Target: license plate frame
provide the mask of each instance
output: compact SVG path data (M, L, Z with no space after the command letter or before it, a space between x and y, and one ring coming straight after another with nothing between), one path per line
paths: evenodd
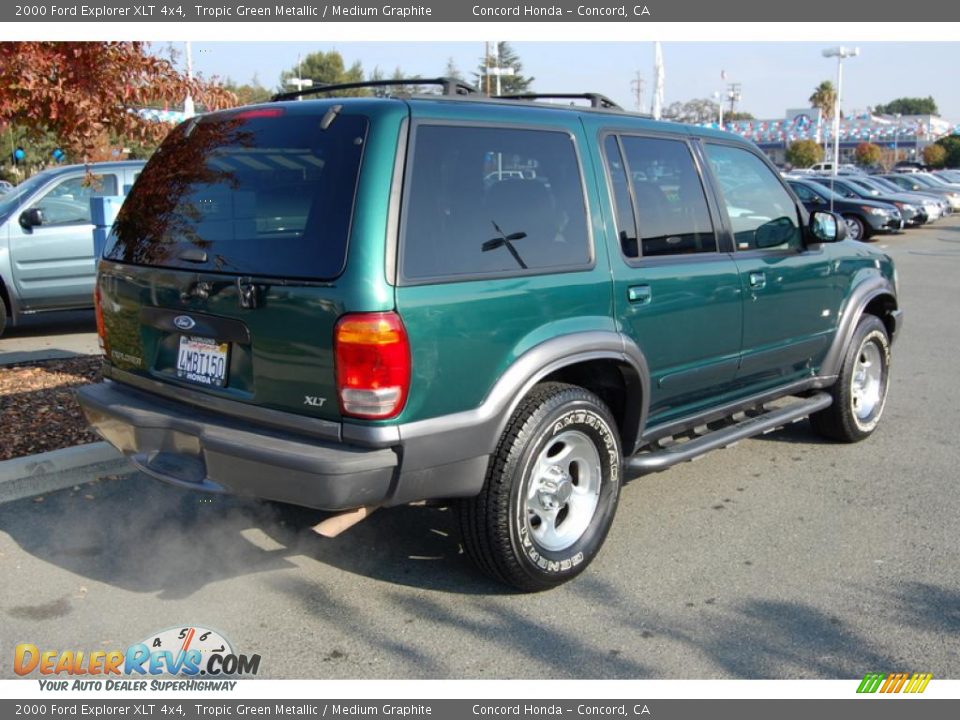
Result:
M230 347L228 342L221 342L211 338L197 336L181 335L178 342L177 359L175 369L178 378L195 385L221 388L226 386L228 378Z

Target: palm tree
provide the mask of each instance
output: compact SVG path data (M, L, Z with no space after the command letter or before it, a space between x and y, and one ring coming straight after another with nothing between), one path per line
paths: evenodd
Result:
M829 121L833 116L834 108L837 97L836 90L831 81L827 80L819 84L809 99L811 106L820 110L824 119Z

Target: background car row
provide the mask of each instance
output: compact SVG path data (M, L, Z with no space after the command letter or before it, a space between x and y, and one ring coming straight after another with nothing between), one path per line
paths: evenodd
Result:
M849 238L866 241L878 234L894 232L934 222L960 209L960 171L949 170L929 172L896 173L869 175L854 169L844 168L835 176L813 172L788 174L785 178L809 211L829 209L841 215L846 222Z

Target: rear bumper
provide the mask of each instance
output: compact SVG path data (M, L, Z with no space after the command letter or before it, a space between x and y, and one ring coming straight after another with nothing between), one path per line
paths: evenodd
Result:
M252 496L331 511L385 503L395 494L399 468L398 454L393 448L369 449L299 437L216 415L114 382L107 381L78 389L78 399L89 422L99 434L125 454L138 469L163 481L194 489Z

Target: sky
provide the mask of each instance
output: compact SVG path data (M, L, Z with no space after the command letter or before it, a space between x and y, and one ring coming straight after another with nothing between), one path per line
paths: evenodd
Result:
M761 118L782 118L786 109L804 107L815 86L826 79L836 82L836 60L822 57L822 49L840 44L860 47L860 56L844 61L844 113L850 113L900 97L934 97L944 118L960 123L960 88L954 75L960 64L960 42L866 42L852 43L820 42L663 42L665 70L665 104L712 96L730 82L742 83L742 99L737 108ZM243 83L256 76L265 87L275 88L281 71L295 66L299 55L335 49L342 54L347 65L360 61L366 74L378 67L389 75L398 66L408 75L442 76L450 57L470 82L484 50L483 42L383 42L193 42L194 69L208 77L214 75ZM652 42L544 42L520 41L510 43L522 61L524 74L535 78L534 89L541 92L598 92L609 96L625 108L636 109L631 83L638 71L645 82L643 110L650 111L654 51ZM173 44L182 55L183 43Z

